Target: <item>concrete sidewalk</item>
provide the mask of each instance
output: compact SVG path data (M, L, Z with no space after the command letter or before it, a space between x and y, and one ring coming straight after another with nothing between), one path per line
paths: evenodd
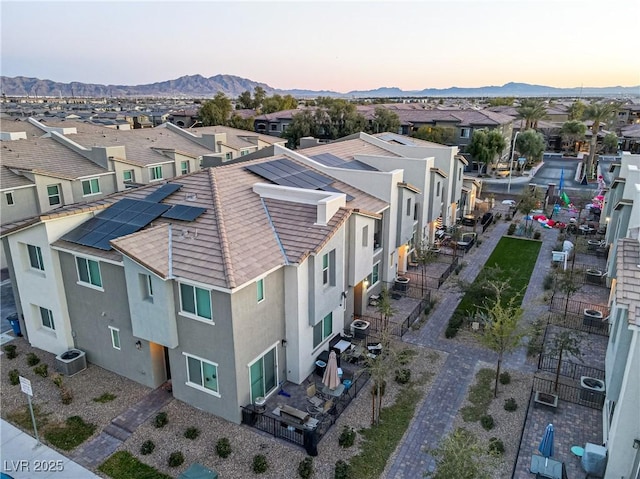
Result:
M0 456L1 472L6 474L16 479L91 479L100 477L47 446L42 444L36 447L36 439L25 433L4 420L0 420L1 451Z

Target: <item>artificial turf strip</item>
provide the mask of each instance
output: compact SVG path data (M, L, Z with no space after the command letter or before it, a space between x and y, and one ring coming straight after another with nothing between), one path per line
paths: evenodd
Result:
M484 269L497 267L502 271L491 280L503 281L507 281L518 296L521 302L535 266L541 247L542 243L539 241L504 236L498 243L485 264ZM472 303L465 294L457 309L459 311L470 311L478 305ZM482 271L479 276L481 277Z
M154 468L141 462L135 457L127 451L118 451L103 463L98 469L109 476L114 479L171 479L171 477L158 471Z

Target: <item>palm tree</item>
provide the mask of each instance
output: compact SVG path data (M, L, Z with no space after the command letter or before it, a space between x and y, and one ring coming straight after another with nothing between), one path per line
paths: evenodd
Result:
M591 178L594 177L593 167L596 150L597 138L601 123L605 123L610 120L618 109L619 105L615 103L593 103L586 108L585 113L585 118L593 121L589 155L583 172Z
M566 122L562 125L561 132L562 139L567 143L572 146L572 152L576 153L578 142L582 141L586 134L586 125L581 121L575 120L571 120Z
M524 99L516 109L518 113L517 119L525 120L525 127L520 129L523 131L529 129L537 129L539 121L547 117L547 113L545 104L543 100L535 99Z

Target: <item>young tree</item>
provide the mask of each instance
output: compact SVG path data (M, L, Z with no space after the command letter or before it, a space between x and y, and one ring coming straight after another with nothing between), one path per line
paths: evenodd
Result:
M583 362L582 355L580 348L581 338L575 331L565 329L554 337L548 352L551 356L559 358L557 363L554 390L557 391L562 363L563 354L568 353L572 354L577 359Z
M509 294L510 298L506 299L506 292L511 289L509 283L504 281L488 281L488 286L495 291L495 300L483 306L485 322L483 333L481 337L482 344L498 354L494 391L494 397L497 397L498 383L503 357L505 353L512 351L520 345L524 332L521 326L523 311L518 304L521 300L520 295Z
M199 115L204 126L225 125L227 122L232 111L232 106L231 101L223 92L218 92L212 100L209 100L202 104L199 113Z
M496 458L489 453L487 448L482 445L470 432L462 428L458 428L444 438L436 448L428 451L434 458L436 462L436 470L432 472L426 472L424 476L433 479L491 479L493 471L497 463Z
M618 148L618 138L615 133L609 133L606 134L603 140L603 151L606 153L615 153Z
M385 287L380 294L377 305L377 309L381 316L383 330L388 328L389 318L393 316L395 312L391 302L391 297L389 292Z
M505 139L499 131L494 129L495 130L477 130L473 133L468 150L480 164L484 164L486 168L487 168L496 161L496 156L501 154L507 146Z
M423 241L420 241L415 247L414 255L416 262L420 265L421 269L421 292L424 297L425 283L425 270L427 265L435 261L437 257L438 253L434 250L433 246L423 239Z
M560 132L563 140L566 143L571 147L572 152L577 152L578 144L580 141L584 140L586 133L587 129L585 124L581 121L577 120L570 120L563 124Z
M537 197L537 189L534 189L533 192L525 190L519 198L518 203L517 210L523 214L526 219L526 223L525 232L527 236L530 236L529 224L529 220L530 214L532 210L537 208L540 201Z
M416 138L436 143L447 145L454 143L455 135L455 129L450 127L430 126L420 126L418 130L410 135Z
M563 270L558 271L555 277L555 289L564 294L565 298L564 318L566 319L570 297L575 293L580 290L581 285L578 282L574 271L574 267L576 252L574 247L572 265L571 269Z
M520 154L527 158L527 163L531 164L542 159L543 152L544 152L546 143L543 135L535 130L531 129L525 131L519 135L516 141L516 148Z
M383 107L375 107L374 116L371 124L368 130L372 133L390 132L397 133L400 128L400 119L396 113Z
M619 107L619 105L615 103L592 103L585 109L585 118L593 121L592 128L591 127L592 134L590 142L590 150L583 172L589 178L594 178L594 162L596 151L597 139L597 135L600 129L601 124L605 124L612 119Z

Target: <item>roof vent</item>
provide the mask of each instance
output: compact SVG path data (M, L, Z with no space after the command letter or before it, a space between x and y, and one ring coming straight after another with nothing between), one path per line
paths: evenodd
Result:
M185 196L186 201L195 201L197 198L197 194L195 193L187 193Z

